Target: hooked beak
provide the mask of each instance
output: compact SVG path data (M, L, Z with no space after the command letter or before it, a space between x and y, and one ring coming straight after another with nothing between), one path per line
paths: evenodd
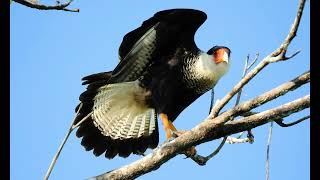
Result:
M229 57L227 52L224 52L224 54L222 60L222 61L227 63L228 65L229 61Z
M218 55L215 59L216 64L218 64L222 62L226 62L228 65L229 61L229 56L227 52L225 51L224 50L223 55Z

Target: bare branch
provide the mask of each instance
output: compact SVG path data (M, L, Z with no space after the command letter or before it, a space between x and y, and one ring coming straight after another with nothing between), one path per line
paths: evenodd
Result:
M73 129L74 128L72 128L78 114L79 114L80 110L81 109L83 104L81 103L74 117L65 137L62 142L58 149L58 150L52 161L44 178L44 180L47 180L48 179L55 164L61 152L61 151L63 148L69 136Z
M309 71L305 73L304 73L296 78L273 89L251 100L245 102L221 114L216 118L214 118L216 124L223 124L231 120L237 116L245 114L245 112L249 112L252 109L262 105L267 102L279 97L280 96L284 95L290 91L292 91L301 86L304 84L308 83L310 80L310 73ZM202 161L204 160L208 160L207 161L215 155L205 157L198 155L196 156L200 158L192 158L192 160L194 160L199 164L206 163ZM218 148L215 152L219 152L220 150L223 146L227 139L225 136L223 140L220 144ZM223 117L226 116L230 118L220 118L218 117ZM253 113L251 111L247 116L251 114ZM248 136L249 140L254 141L249 137ZM208 119L212 119L209 115ZM280 119L276 118L274 119L278 120ZM224 121L219 121L220 119Z
M279 126L284 127L289 127L297 124L305 120L310 118L310 115L304 117L300 119L298 119L298 120L287 124L283 123L283 119L282 119L275 121Z
M305 0L300 0L298 9L297 14L288 35L284 41L278 49L271 54L271 57L276 57L280 55L280 59L288 59L290 58L285 58L285 55L287 51L287 49L289 45L295 36L296 36L297 30L299 26L303 11L305 3Z
M87 117L89 117L94 113L92 112L89 113L76 124L72 126L71 130L73 130L78 127L85 121L89 118Z
M256 56L252 62L246 69L248 70L255 64L258 59L259 55L259 53L256 53Z
M77 9L68 9L67 7L71 4L73 0L70 0L66 2L61 4L59 3L56 4L58 5L52 5L50 6L41 4L34 2L33 2L26 0L12 0L15 2L24 5L28 7L33 8L40 10L60 10L72 12L78 12L81 10Z
M186 152L182 153L184 154L188 157L190 157L193 161L197 163L197 164L202 166L206 164L207 162L208 161L220 152L220 151L224 145L226 141L228 136L224 137L223 138L223 139L216 150L207 156L205 157L198 154L193 155L189 154L187 154Z
M121 179L133 179L151 171L158 169L161 165L177 155L180 152L190 147L210 140L217 139L222 137L254 128L262 125L267 123L271 121L275 118L281 118L286 117L293 113L298 112L310 106L310 97L309 95L291 102L269 110L247 117L242 118L238 121L231 121L225 124L221 124L213 123L214 121L208 119L201 123L193 129L183 134L169 143L163 145L156 149L150 154L139 160L134 162L131 164L96 177L90 178L91 180L114 179L112 180ZM229 117L221 115L214 119L228 119ZM226 120L219 120L220 122L224 122Z
M259 56L259 53L257 53L255 58L250 65L248 65L249 61L249 54L246 59L244 68L242 76L242 78L244 78L248 71L257 60ZM238 93L237 96L237 97L235 105L238 105L240 101L241 96L243 88L241 88Z
M284 41L276 51L266 57L252 70L236 85L234 87L219 103L211 112L210 115L212 118L217 116L222 108L227 104L236 93L240 91L241 88L245 85L263 69L269 64L275 62L282 60L282 61L290 59L290 58L294 56L288 57L285 56L287 49L292 40L296 35L301 18L303 10L305 4L305 0L300 0L297 15L291 28L288 35ZM296 55L297 53L293 54Z
M224 116L235 117L240 115L252 109L262 105L274 99L284 95L290 91L292 91L306 83L310 82L310 73L309 71L304 73L296 78L277 87L269 91L264 93L253 99L245 102L225 112L218 116ZM215 123L225 123L231 119L223 119L226 121L222 122L218 121L221 120L218 118L213 118L215 119ZM213 117L208 117L211 118Z
M274 122L278 124L279 126L284 127L289 127L297 124L301 122L310 118L310 115L306 116L295 121L290 123L287 123L287 124L283 122L285 120L281 118L279 119L274 119ZM245 117L255 114L259 113L258 112L254 112L251 111L241 114L241 116Z

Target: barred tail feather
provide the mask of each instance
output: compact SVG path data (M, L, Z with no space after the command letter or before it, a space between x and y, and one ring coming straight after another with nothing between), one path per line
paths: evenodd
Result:
M155 148L159 143L157 120L157 115L154 109L149 107L145 102L145 98L148 96L148 92L141 88L138 81L134 81L132 82L128 82L113 84L107 84L97 88L95 93L89 92L83 93L82 98L86 103L83 104L86 105L91 104L91 111L83 113L80 112L80 116L84 116L92 111L93 112L89 120L85 121L79 128L77 131L77 136L83 138L81 143L88 151L93 149L93 153L98 156L104 153L107 158L112 158L118 155L122 157L127 157L132 153L137 154L141 154L148 148ZM100 83L90 79L91 83L99 84Z

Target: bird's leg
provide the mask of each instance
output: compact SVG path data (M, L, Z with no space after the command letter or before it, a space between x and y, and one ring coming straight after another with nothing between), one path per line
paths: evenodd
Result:
M160 117L163 123L164 128L166 133L166 139L168 140L173 137L172 136L171 131L173 131L173 133L177 136L183 135L184 131L177 131L177 130L170 120L169 120L167 115L163 113L160 113ZM187 154L190 154L192 156L196 154L196 151L195 146L193 146L185 151L187 151Z
M166 133L166 139L168 140L172 137L171 133L171 129L173 131L177 131L177 130L173 125L171 121L169 120L167 115L163 113L160 113L160 117L163 123L164 128Z

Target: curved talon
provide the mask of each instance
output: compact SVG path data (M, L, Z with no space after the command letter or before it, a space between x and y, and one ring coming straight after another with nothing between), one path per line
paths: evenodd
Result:
M196 155L197 151L196 152L195 146L192 146L192 147L186 150L186 154L187 158L192 156Z
M169 138L164 141L164 143L168 143L174 140L175 138L176 137L171 137Z
M160 113L160 117L163 123L164 128L166 133L166 141L165 141L161 144L163 145L171 141L177 137L187 132L188 131L183 130L177 131L177 130L174 126L170 120L169 120L167 115L163 113ZM197 150L196 152L195 146L192 146L192 147L186 150L185 153L187 157L188 159L188 157L196 155Z

